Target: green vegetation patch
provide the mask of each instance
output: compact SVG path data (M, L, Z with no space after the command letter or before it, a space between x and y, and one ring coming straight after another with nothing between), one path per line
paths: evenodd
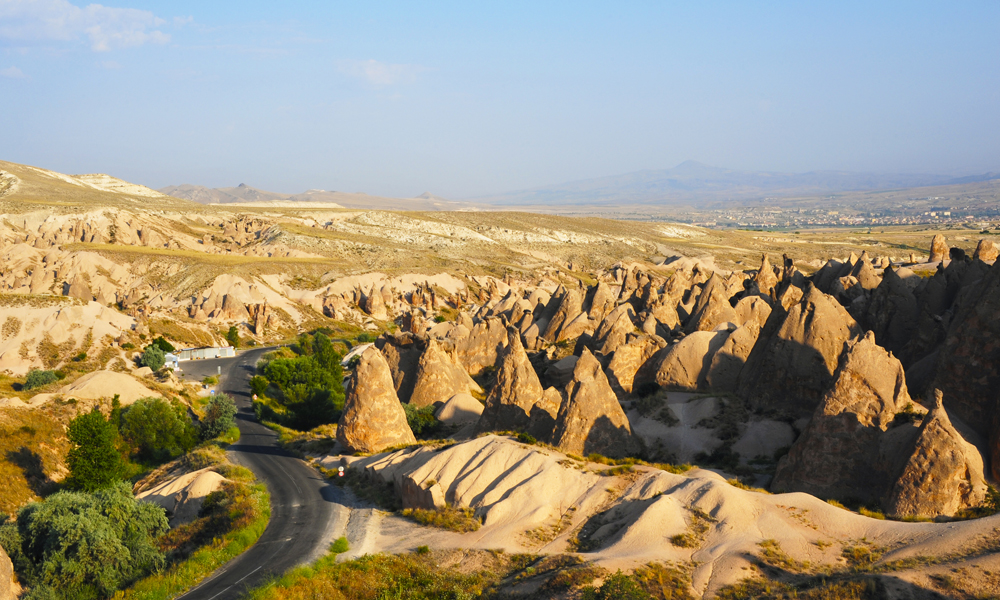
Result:
M423 525L436 527L462 533L477 531L481 525L480 519L475 516L474 509L447 506L439 509L404 509L401 514Z

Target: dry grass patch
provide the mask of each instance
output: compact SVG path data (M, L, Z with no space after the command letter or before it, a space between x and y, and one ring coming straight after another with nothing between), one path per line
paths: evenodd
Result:
M476 517L473 509L450 506L437 509L405 509L401 511L402 515L423 525L436 527L462 533L477 531L481 525L480 519Z

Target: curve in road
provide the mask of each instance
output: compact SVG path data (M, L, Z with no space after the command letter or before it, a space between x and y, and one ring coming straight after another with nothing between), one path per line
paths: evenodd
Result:
M271 518L265 531L255 545L222 567L195 587L178 597L184 600L235 600L267 579L314 560L326 552L331 529L340 511L345 510L341 490L330 484L313 468L278 446L276 433L256 421L251 404L248 384L260 355L269 349L263 348L245 352L235 358L207 360L182 363L187 374L206 375L220 373L219 388L234 398L239 409L237 421L241 434L240 442L229 447L230 460L251 470L270 492Z

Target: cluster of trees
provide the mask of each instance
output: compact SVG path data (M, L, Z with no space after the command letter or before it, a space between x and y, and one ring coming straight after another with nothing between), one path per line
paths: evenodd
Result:
M154 371L157 371L165 365L165 354L173 352L177 349L161 336L152 341L149 345L146 346L139 360L140 364L149 368Z
M133 496L129 484L120 481L93 493L61 491L40 502L28 504L19 511L16 522L0 520L0 543L10 556L19 578L31 588L23 600L94 600L111 597L117 591L163 566L164 554L156 548L155 539L169 529L164 509L154 504L138 502Z
M335 422L340 418L344 402L343 374L340 362L342 357L328 336L321 332L314 335L302 334L291 350L272 353L259 363L257 369L258 373L250 382L252 392L259 397L269 396L283 408L284 414L269 410L262 401L255 405L260 418L277 421L286 426L305 431L320 425Z
M129 459L136 459L148 464L156 464L168 461L190 450L201 440L214 439L234 426L237 409L233 400L224 393L212 397L205 409L205 416L198 426L193 422L185 407L178 402L155 397L143 398L125 408L121 408L116 397L110 415L106 418L98 407L73 419L69 424L68 437L72 445L67 458L70 474L66 485L72 489L93 491L107 487L126 477L129 471Z

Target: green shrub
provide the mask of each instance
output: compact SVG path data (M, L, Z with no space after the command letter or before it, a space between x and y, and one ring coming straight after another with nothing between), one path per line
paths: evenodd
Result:
M213 439L224 433L235 425L235 417L237 410L234 400L226 394L214 394L205 408L205 414L201 424L201 438L206 439Z
M155 539L169 528L163 509L154 504L136 502L127 483L119 482L114 486L91 494L76 492L58 492L44 501L27 505L18 512L17 533L20 542L17 554L18 577L32 588L31 598L95 600L112 596L115 591L164 566L164 557L155 544Z
M148 460L162 462L176 457L194 447L198 439L197 430L183 406L178 403L173 404L161 398L147 397L138 400L130 406L122 410L120 431L122 437L134 454Z
M337 422L344 404L343 375L340 363L341 357L327 336L317 332L316 336L302 335L294 348L303 355L292 358L283 357L277 353L263 365L262 373L268 382L274 384L281 392L278 402L287 409L288 414L283 418L281 424L303 431L309 431L317 426Z
M142 365L148 367L154 371L157 371L165 365L165 355L162 349L158 345L151 344L145 348L140 361Z
M356 337L356 341L358 344L371 343L375 341L376 337L375 335L367 332L362 332Z
M349 551L349 543L346 537L341 536L331 545L330 552L334 554L341 554Z
M524 432L519 432L516 437L519 442L530 445L533 445L537 443L537 439L529 434Z
M440 424L434 416L435 409L433 405L417 408L419 407L407 403L402 405L407 418L407 422L414 435L418 436L425 432L430 432Z
M238 328L234 325L229 328L229 329L226 335L226 339L229 344L234 348L238 348L240 343L240 338Z
M269 386L269 382L266 377L259 375L255 375L250 379L249 386L252 394L259 396L263 396Z
M619 569L615 574L609 575L599 588L585 588L581 596L582 600L652 600L653 596L647 592L630 576L625 574Z
M170 343L161 336L160 336L153 340L152 344L154 344L158 347L165 353L170 353L175 352L176 348Z
M82 362L86 360L88 356L86 352L80 352L72 358L73 363L74 362Z
M438 315L433 318L435 323L443 323L446 321L446 317L443 315Z
M480 528L481 522L475 515L472 509L447 506L439 509L404 509L401 514L421 524L463 533L476 531Z
M122 478L125 471L125 465L118 447L118 432L114 425L105 418L96 405L91 412L79 415L70 422L67 434L72 446L67 455L67 462L70 472L67 484L70 488L88 491L92 491L112 486Z
M42 370L34 369L29 372L23 387L24 390L29 390L34 389L53 383L59 379L55 371L51 370Z
M219 383L218 377L214 375L210 375L202 379L202 384L208 386L215 385Z

